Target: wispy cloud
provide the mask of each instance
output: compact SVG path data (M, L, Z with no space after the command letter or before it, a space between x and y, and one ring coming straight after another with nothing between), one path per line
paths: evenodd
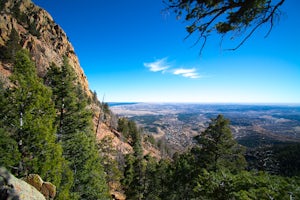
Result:
M173 72L174 75L180 75L184 77L195 79L202 77L197 73L197 72L195 68L190 69L178 68L180 69L175 69Z
M182 67L180 68L176 68L176 66L173 66L167 62L167 58L161 58L163 59L159 59L153 62L145 63L144 64L145 67L149 68L150 71L155 72L170 73L170 74L182 76L187 78L196 79L201 78L201 77L195 68L186 68Z
M167 61L166 63L167 58L162 58L164 59L159 59L153 62L148 63L144 63L144 66L148 68L149 68L150 71L155 72L164 72L169 68L171 67L167 64Z

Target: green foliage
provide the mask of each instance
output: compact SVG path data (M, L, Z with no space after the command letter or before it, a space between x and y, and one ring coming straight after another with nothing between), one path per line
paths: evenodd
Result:
M191 199L193 196L194 181L193 180L196 176L197 175L198 167L195 163L194 156L189 152L188 152L181 155L177 154L174 155L174 161L171 166L171 174L170 172L171 177L168 177L169 181L168 189L169 195L170 196L166 199Z
M122 184L124 187L126 192L127 191L130 189L130 185L131 185L134 179L134 175L135 171L134 170L134 165L133 167L135 160L135 159L133 155L132 154L128 154L127 156L126 154L125 161L124 174L124 178L122 180Z
M261 173L242 171L237 174L233 174L227 171L221 171L215 172L203 170L199 176L197 180L197 185L194 189L195 195L202 197L199 199L215 199L215 200L232 199L289 199L292 197L299 197L299 187L298 189L299 180L300 179L296 178L291 179L267 174L268 173Z
M279 168L279 164L276 158L275 158L272 145L262 145L255 148L247 149L246 156L245 156L248 163L248 164L247 168L250 170L254 170L263 171L267 172L271 174L278 174Z
M29 34L30 32L33 36L40 37L41 35L40 33L37 29L37 27L35 23L34 22L30 22L28 19L28 28Z
M141 134L137 127L135 122L133 121L129 121L128 124L128 126L131 138L132 138L132 143L134 152L134 156L138 159L141 159L143 155L142 142Z
M118 126L117 130L123 134L123 135L127 140L130 139L130 134L128 124L128 119L126 118L119 118L118 121Z
M102 102L102 106L103 110L106 115L110 115L111 111L110 111L108 103Z
M144 141L147 142L148 142L154 146L157 146L155 138L154 139L153 135L147 135L146 137L145 135Z
M222 115L218 115L216 119L212 119L212 120L208 127L205 131L195 138L199 146L193 149L193 151L197 158L199 165L209 170L216 171L223 168L223 167L232 169L231 171L241 170L246 166L246 162L243 153L243 149L234 139L229 126L229 120L225 119Z
M18 32L17 32L13 27L9 36L9 40L6 42L5 46L1 47L1 51L2 53L1 57L5 60L12 62L14 62L15 57L17 52L22 48L20 44L19 45L20 39Z
M148 175L148 179L150 179L150 184L149 182L148 190L145 195L146 199L170 199L171 195L171 191L173 191L174 190L169 190L169 186L173 184L172 180L173 174L173 173L170 160L160 160L157 164L156 162L155 168L151 171L147 173Z
M188 23L186 29L188 33L187 37L194 33L198 34L197 42L203 38L203 44L200 51L202 51L208 37L215 33L223 35L227 34L231 34L231 39L238 37L242 37L241 41L238 44L233 50L239 48L258 28L264 24L269 24L270 28L267 34L271 31L276 17L280 16L279 7L283 4L285 0L278 0L280 1L272 0L269 1L265 0L242 1L222 0L207 0L203 1L197 0L165 0L167 7L167 9L174 11L178 19L183 17L184 21Z
M119 120L118 126L118 130L124 131L127 137L131 139L131 143L133 147L133 155L126 156L125 166L124 171L124 178L122 181L125 186L125 191L127 198L132 199L141 199L143 196L145 185L144 186L145 176L146 164L143 158L143 154L142 141L141 134L136 125L134 121L126 120L128 119L124 118Z
M79 199L79 196L75 193L70 192L74 182L73 172L71 170L67 161L64 161L62 167L63 169L62 174L62 178L61 183L59 187L57 187L57 194L55 198L55 199L60 200L72 199L74 200Z
M299 153L300 149L300 143L292 143L288 142L285 143L270 145L261 146L254 148L248 150L246 156L247 162L249 163L248 166L249 169L267 171L268 173L291 177L294 176L300 176L300 157Z
M17 166L20 160L21 156L18 150L18 145L17 143L4 129L0 128L0 139L1 137L0 144L0 166L4 166L8 167L8 170L10 166L11 167Z
M106 136L99 142L98 143L98 147L100 154L102 157L101 162L103 166L106 173L106 181L109 183L119 183L123 177L123 175L118 165L117 160L112 157L117 157L117 152L115 148L113 147L112 142L113 138L108 136Z
M11 149L11 154L6 157L12 157L19 161L18 170L18 175L23 176L32 173L37 173L45 180L50 181L58 187L60 186L62 174L62 166L64 162L62 155L62 149L61 145L56 143L55 130L53 124L55 117L54 105L51 100L51 90L43 85L41 81L37 76L36 69L33 63L30 59L27 51L21 49L16 55L11 81L15 84L15 87L8 89L1 93L1 111L5 111L2 115L0 122L4 129L2 133L6 145L11 145L6 149ZM5 101L8 104L4 105Z
M12 12L15 18L17 19L18 23L22 24L26 24L28 20L28 19L25 13L22 13L20 9L20 4L21 6L22 1L15 1L14 3L14 7L12 8Z
M91 111L87 109L87 98L80 87L76 82L76 77L66 58L65 57L63 66L59 68L54 65L52 65L45 78L45 83L51 87L53 92L52 98L55 103L55 107L58 114L56 117L55 123L58 128L57 135L63 146L63 154L67 161L73 173L73 178L74 182L71 189L72 194L76 196L80 199L109 199L108 191L104 171L97 148L96 140L93 129L92 119L92 115Z
M118 121L118 131L122 133L123 135L129 142L133 147L134 152L134 156L138 159L141 159L143 155L142 142L141 132L138 128L135 122L126 118L120 118Z
M298 143L292 144L294 143L290 144L274 145L272 149L274 155L274 159L278 162L279 166L279 174L285 176L300 176L300 156L299 151L300 153L300 144Z

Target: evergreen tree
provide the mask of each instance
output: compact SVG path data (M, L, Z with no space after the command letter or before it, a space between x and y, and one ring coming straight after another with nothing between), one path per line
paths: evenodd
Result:
M166 163L162 160L158 163L156 159L148 155L146 157L145 155L146 168L145 172L144 189L143 199L155 200L162 199L161 195L166 192L165 188L164 181L165 176L167 176Z
M295 178L286 178L278 176L271 175L267 173L261 172L253 172L241 171L237 174L233 174L227 171L221 170L217 172L209 171L204 169L202 173L198 177L197 182L197 186L193 190L197 196L201 199L223 200L226 199L261 199L265 200L274 199L296 199L300 196L299 185L299 177Z
M21 157L20 153L18 149L18 145L17 141L13 138L13 136L16 130L13 125L13 120L10 116L12 115L12 108L10 102L8 101L8 97L10 93L8 89L4 86L5 82L3 78L1 76L0 83L0 139L1 137L0 144L0 166L4 166L5 167L9 170L13 172L16 171L16 170L21 159Z
M123 189L119 187L115 188L120 185L120 182L123 177L121 176L123 175L121 171L117 161L115 158L117 156L117 152L113 145L112 146L113 137L107 136L106 136L98 142L98 146L99 152L100 153L102 157L101 164L102 164L107 175L106 178L107 183L111 186L112 185L115 187L110 189L118 190L122 190Z
M205 131L195 138L198 144L198 146L191 151L196 155L196 159L199 165L209 170L217 171L222 168L229 168L233 171L237 171L242 169L246 167L246 162L243 153L243 149L234 139L229 126L229 120L225 119L222 115L218 115L217 118L213 119Z
M124 118L119 118L118 121L118 126L117 130L122 133L123 136L128 140L130 136L128 123L128 119Z
M12 168L13 170L20 160L20 154L18 150L18 145L17 143L5 129L0 128L0 139L1 137L0 144L0 166L4 166L8 168L8 169Z
M100 157L97 150L96 141L93 129L92 118L92 113L87 108L87 99L79 84L76 83L76 76L68 63L68 61L65 57L64 63L61 69L53 65L46 75L45 83L53 89L53 96L52 96L58 114L56 118L56 124L58 127L57 135L63 146L63 155L68 160L70 168L72 169L74 182L71 191L77 194L79 199L109 199L107 185L105 181L105 176L103 168L100 162Z
M14 145L18 142L18 152L20 152L21 157L18 168L19 176L23 176L32 173L37 173L45 180L50 181L58 187L59 187L61 180L63 163L62 150L61 145L56 143L55 130L53 123L55 115L54 105L51 100L51 90L43 85L41 81L37 76L36 69L28 54L24 49L16 53L15 62L11 79L15 86L12 88L6 91L6 100L8 103L9 111L3 114L2 123L5 129L9 131L11 135L6 134L6 139ZM18 157L18 153L16 153L16 158Z
M12 28L11 32L9 36L9 40L7 41L5 46L3 47L2 48L2 54L1 56L6 60L10 61L14 61L15 57L16 57L16 53L21 50L22 47L21 46L19 43L20 42L20 38L18 32L14 29L16 28Z
M137 127L135 122L127 119L123 118L119 120L119 125L118 130L126 133L129 140L130 140L133 147L133 155L126 155L126 160L124 172L124 176L123 183L125 188L125 192L128 199L142 199L143 197L144 189L146 164L143 158L143 154L141 134Z
M168 193L169 195L165 198L168 199L192 199L193 195L194 194L193 189L195 185L194 179L198 176L198 172L199 166L195 163L194 156L189 152L179 155L178 153L174 155L174 162L172 163L170 177L168 177L169 181L168 188Z

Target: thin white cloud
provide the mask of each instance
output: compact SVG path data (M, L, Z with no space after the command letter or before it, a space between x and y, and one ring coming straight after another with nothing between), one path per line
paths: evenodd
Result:
M155 72L170 73L170 74L182 76L187 78L196 79L201 78L201 76L200 76L195 68L176 68L172 66L167 62L167 58L161 58L163 59L159 59L153 62L145 63L144 64L145 67L149 68L150 71Z
M166 59L167 58L163 58L163 59L156 60L155 62L145 63L144 64L145 67L149 68L150 71L155 72L160 72L158 71L164 72L169 68L171 67L167 64Z
M178 68L180 69L175 69L173 72L174 75L180 75L184 77L195 79L200 78L200 76L197 72L195 68L191 69Z

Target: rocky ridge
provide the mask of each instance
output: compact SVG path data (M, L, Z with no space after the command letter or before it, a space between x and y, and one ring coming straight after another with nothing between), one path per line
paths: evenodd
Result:
M79 82L83 87L84 90L90 97L91 93L88 86L88 82L83 70L80 65L78 58L71 43L70 43L66 34L58 24L56 24L51 16L48 12L32 3L31 0L1 0L0 11L1 12L0 19L0 46L4 46L10 38L9 37L13 29L16 30L20 38L20 45L24 48L28 49L32 57L36 64L40 78L44 76L47 70L52 63L56 64L57 66L61 66L65 55L68 59L70 64L73 68L78 78ZM0 61L0 73L6 77L10 75L11 71L11 63Z

